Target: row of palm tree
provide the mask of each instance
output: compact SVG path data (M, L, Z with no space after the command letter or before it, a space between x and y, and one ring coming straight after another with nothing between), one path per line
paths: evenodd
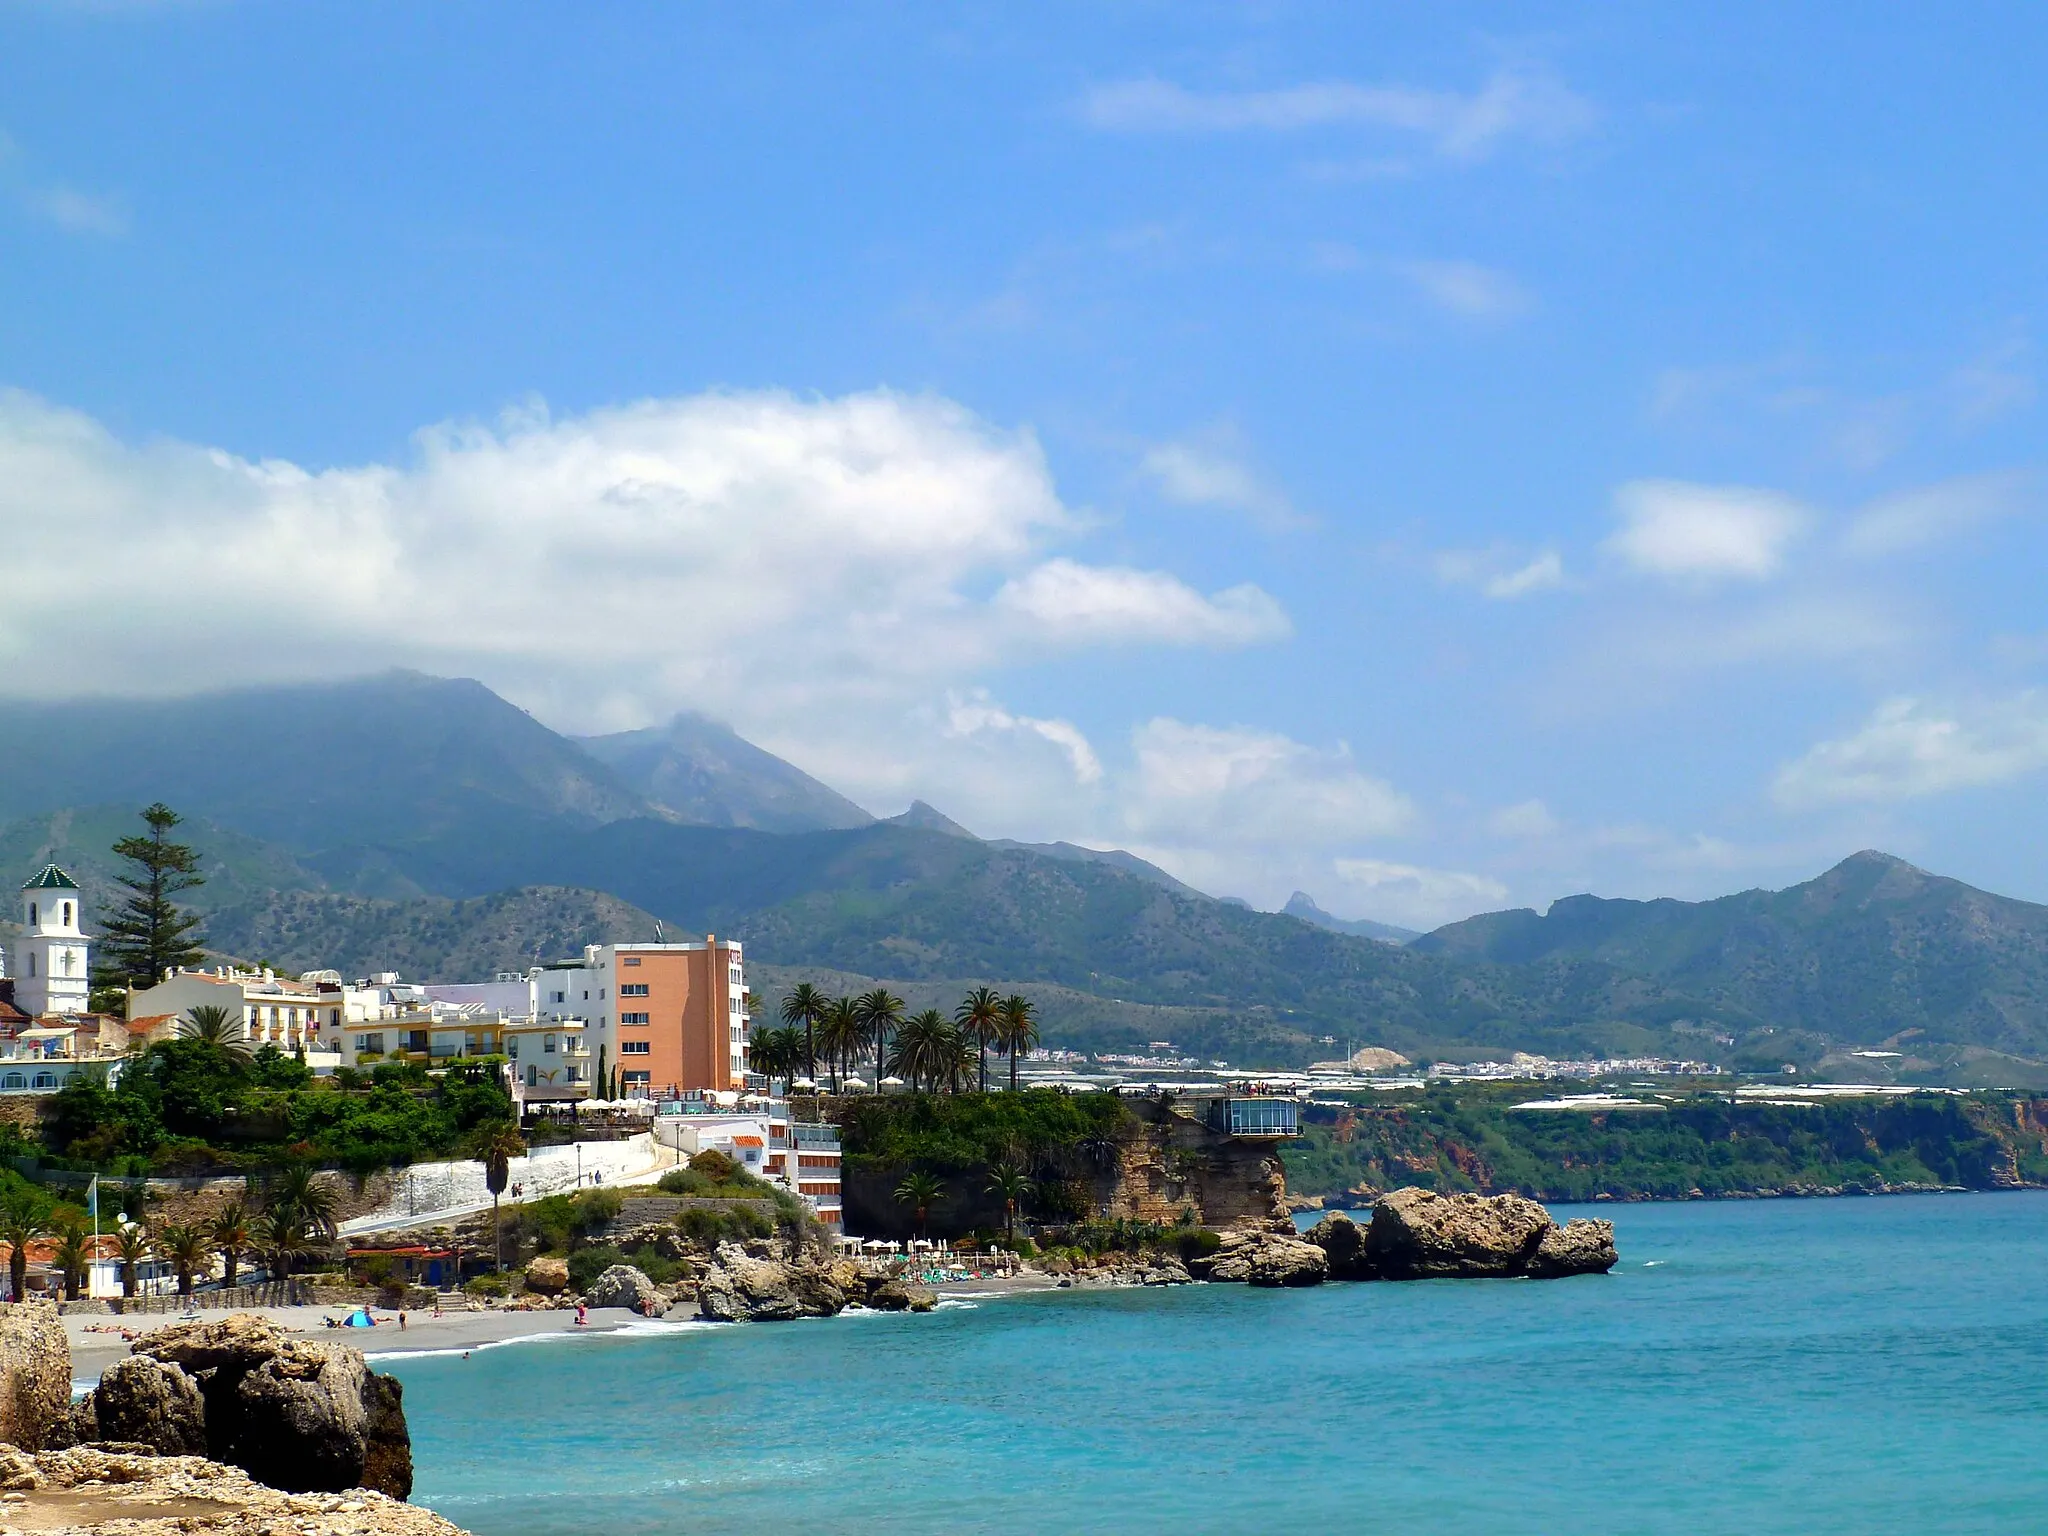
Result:
M831 997L810 982L797 983L780 1004L781 1028L761 1031L752 1042L753 1067L771 1076L817 1078L821 1057L829 1069L834 1091L869 1047L874 1049L876 1083L890 1072L917 1088L958 1092L967 1079L978 1076L979 1091L987 1092L990 1049L1009 1057L1009 1089L1018 1090L1018 1061L1040 1041L1035 1006L1021 994L1003 997L987 986L973 989L949 1018L934 1007L906 1017L904 1001L881 987L850 997Z
M142 1265L154 1256L173 1267L181 1296L191 1296L196 1276L210 1272L215 1255L222 1259L223 1285L234 1286L244 1257L264 1265L275 1280L287 1278L296 1259L336 1235L338 1208L333 1190L319 1182L311 1165L296 1163L285 1166L269 1182L251 1189L250 1198L232 1200L210 1218L181 1223L124 1222L114 1237L124 1296L135 1296ZM54 1238L52 1259L61 1276L66 1299L77 1300L94 1254L94 1238L76 1211L55 1212L32 1191L21 1190L0 1204L0 1242L7 1246L12 1295L18 1301L25 1299L30 1245Z

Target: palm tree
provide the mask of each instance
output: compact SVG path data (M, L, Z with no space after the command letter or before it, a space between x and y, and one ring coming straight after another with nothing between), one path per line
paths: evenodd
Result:
M70 1217L59 1227L53 1258L61 1273L66 1300L80 1300L80 1289L94 1255L94 1240L78 1217Z
M815 1080L817 1069L815 1030L825 1019L831 1003L821 990L809 982L800 982L781 1000L780 1015L784 1025L792 1028L800 1023L803 1027L806 1074Z
M925 1237L929 1207L943 1194L944 1185L936 1176L923 1170L913 1170L903 1179L894 1192L894 1198L899 1202L912 1205L915 1209L920 1238Z
M124 1299L136 1296L140 1265L150 1255L151 1243L148 1233L142 1225L131 1222L121 1228L116 1237L116 1249L122 1268L121 1282Z
M865 1039L872 1042L875 1048L876 1082L878 1087L884 1072L884 1053L887 1042L903 1017L903 1001L879 986L854 1000L854 1011Z
M937 1009L926 1009L905 1020L896 1031L890 1069L895 1074L906 1079L913 1088L928 1083L934 1090L954 1055L958 1032Z
M245 1034L243 1022L237 1013L222 1005L202 1004L190 1008L180 1030L181 1037L208 1043L233 1056L244 1057L250 1054L250 1046Z
M1000 1038L1003 1002L992 988L981 986L971 991L955 1011L954 1018L963 1034L974 1041L979 1051L979 1088L985 1094L987 1090L987 1056L989 1046Z
M819 1040L831 1065L833 1092L838 1092L841 1066L858 1049L863 1037L861 1023L852 999L840 998L832 1001L828 1007L819 1032Z
M27 1272L30 1245L48 1234L47 1209L31 1191L21 1190L10 1196L0 1208L0 1239L9 1246L9 1269L12 1297L17 1302L25 1300L27 1293Z
M1034 1005L1021 994L1014 994L1003 1000L997 1036L998 1047L1009 1057L1010 1091L1018 1092L1018 1066L1020 1058L1038 1045L1039 1037Z
M1001 1196L1005 1202L1006 1225L1006 1241L1014 1250L1016 1216L1021 1203L1032 1187L1030 1178L1023 1169L1012 1163L1003 1163L992 1170L988 1193Z
M296 1218L308 1237L331 1241L336 1236L338 1206L334 1190L318 1180L318 1172L310 1162L294 1161L283 1166L268 1185L265 1203L266 1210Z
M768 1028L754 1037L751 1050L751 1059L754 1069L772 1078L779 1076L787 1082L795 1078L806 1062L808 1047L803 1037L793 1028Z
M172 1265L177 1275L179 1295L186 1298L192 1295L194 1274L205 1265L212 1254L212 1239L206 1228L197 1224L180 1224L161 1227L155 1235L155 1245L159 1255Z
M497 1273L502 1275L504 1267L500 1218L500 1197L510 1181L510 1160L525 1155L527 1147L516 1123L507 1121L481 1127L473 1134L470 1153L484 1165L486 1185L492 1195L494 1249Z
M245 1204L240 1200L233 1200L220 1209L211 1222L211 1236L224 1261L223 1286L231 1288L235 1285L242 1252L251 1246L250 1222Z
M252 1222L250 1228L250 1246L263 1260L270 1272L272 1280L281 1284L288 1281L295 1256L309 1250L311 1244L304 1221L295 1211L275 1207Z

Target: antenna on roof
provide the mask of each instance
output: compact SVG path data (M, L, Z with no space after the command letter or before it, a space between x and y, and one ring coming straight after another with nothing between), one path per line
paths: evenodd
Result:
M663 928L662 924L658 918L654 923L655 931L655 940L657 944L664 943Z

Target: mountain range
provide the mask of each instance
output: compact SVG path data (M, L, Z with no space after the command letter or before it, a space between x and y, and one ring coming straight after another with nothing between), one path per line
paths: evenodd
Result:
M1198 1057L1279 1067L1378 1044L1418 1059L1538 1052L1703 1056L1747 1068L1964 1082L2048 1083L2048 909L1988 894L1867 851L1804 885L1698 903L1569 897L1537 912L1491 913L1426 934L1333 918L1300 892L1280 914L1213 899L1127 852L980 839L927 804L882 820L704 716L684 715L661 729L577 740L556 734L476 683L406 674L159 702L0 704L0 866L30 871L53 858L78 877L92 911L113 899L111 843L157 798L179 809L209 877L193 897L215 951L293 969L395 970L423 980L475 976L608 939L716 932L745 941L759 988L808 977L837 986L887 981L907 996L941 1000L982 981L1040 996L1050 1043L1146 1051L1159 1039Z

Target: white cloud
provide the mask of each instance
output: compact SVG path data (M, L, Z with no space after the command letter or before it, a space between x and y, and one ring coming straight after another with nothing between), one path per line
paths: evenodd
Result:
M1374 911L1394 914L1398 919L1412 924L1433 926L1489 908L1496 908L1508 899L1508 888L1498 881L1482 875L1424 867L1369 858L1339 858L1332 865L1337 877L1363 895Z
M1504 141L1518 137L1555 145L1588 130L1595 114L1587 102L1544 70L1516 69L1497 72L1479 91L1469 94L1404 86L1371 86L1342 81L1307 83L1267 90L1198 92L1169 81L1148 78L1098 85L1083 102L1083 116L1094 126L1111 131L1169 133L1286 132L1335 127L1367 127L1419 135L1446 158L1477 161Z
M1867 557L1885 556L1947 540L1982 524L2021 511L2033 492L2033 477L2018 471L1964 477L1904 492L1877 501L1858 513L1844 538L1844 546L1850 554Z
M31 212L68 232L116 237L128 234L129 220L125 205L120 199L107 195L91 194L60 186L21 192L21 201Z
M1417 820L1413 803L1389 784L1360 772L1346 747L1323 752L1276 733L1190 724L1161 716L1134 731L1135 776L1123 814L1130 829L1154 844L1253 844L1279 848L1349 843L1406 830Z
M2048 697L2031 690L1999 700L1943 709L1906 696L1882 702L1860 730L1845 738L1820 743L1779 772L1773 789L1777 801L1788 808L1896 801L2006 782L2048 768Z
M1541 799L1530 799L1498 810L1489 818L1488 827L1496 836L1525 839L1537 839L1551 836L1559 830L1561 824Z
M1013 714L992 700L986 690L977 689L964 696L956 693L949 697L943 730L947 736L959 738L989 735L1019 734L1034 736L1058 748L1070 764L1075 782L1085 785L1097 783L1103 778L1102 764L1085 736L1072 722L1055 718L1037 718Z
M1507 546L1495 545L1481 550L1445 551L1438 554L1434 563L1439 579L1449 585L1473 587L1490 599L1507 600L1568 585L1562 558L1555 550L1546 550L1526 559Z
M2032 374L2021 366L2031 349L2025 337L2015 335L1990 348L1968 363L1954 370L1946 384L1955 423L1964 428L1979 427L2032 404L2038 391Z
M1235 644L1285 635L1287 618L1273 598L1249 584L1206 598L1168 574L1045 560L1045 546L1076 531L1030 434L996 429L948 400L880 391L826 400L765 391L653 400L554 421L538 405L488 425L441 425L419 433L409 463L314 469L169 440L129 446L90 419L17 393L0 394L0 527L7 529L7 603L0 606L0 656L8 686L54 697L84 692L155 693L409 665L478 676L557 725L588 730L640 724L692 704L751 727L826 706L908 706L993 664L1098 641ZM973 595L1010 577L992 602Z
M1291 624L1279 604L1255 584L1241 584L1206 597L1176 578L1161 572L1089 566L1059 557L1008 583L995 595L994 606L1022 629L1059 643L1098 643L1134 641L1233 646L1283 639L1291 633Z
M1779 573L1787 548L1810 523L1810 515L1800 503L1779 493L1755 488L1706 486L1673 481L1645 480L1623 485L1614 498L1621 525L1604 547L1641 572L1676 578L1762 580Z
M1445 310L1470 319L1497 319L1519 313L1530 306L1527 292L1509 275L1467 260L1428 260L1401 263L1395 268L1429 300Z
M1296 526L1305 521L1290 504L1286 496L1263 481L1228 441L1228 434L1219 434L1220 441L1163 443L1148 449L1140 465L1168 499L1184 505L1214 507L1245 512L1262 524L1274 528Z

